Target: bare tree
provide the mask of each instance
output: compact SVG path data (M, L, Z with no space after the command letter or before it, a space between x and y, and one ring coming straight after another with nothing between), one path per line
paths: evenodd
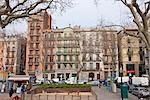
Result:
M133 21L136 25L138 29L139 34L135 35L136 34L128 33L126 31L126 34L137 37L141 38L144 42L146 46L147 50L148 58L149 58L148 62L148 66L150 69L150 33L149 29L150 29L149 23L150 17L150 0L145 1L147 2L135 0L119 0L127 7L128 7L133 17Z
M43 10L52 9L50 10L54 9L58 9L57 8L61 10L64 10L65 7L68 7L72 5L72 0L1 0L0 7L0 27L3 28L4 28L10 23L17 19L22 18L29 17L29 16L37 14L43 11Z

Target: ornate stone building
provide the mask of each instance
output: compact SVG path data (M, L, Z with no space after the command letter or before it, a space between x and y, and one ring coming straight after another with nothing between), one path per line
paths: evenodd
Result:
M118 50L119 56L119 67L123 67L123 74L124 76L128 75L126 76L132 75L141 76L142 74L146 74L146 71L148 71L145 65L146 65L145 60L146 62L146 50L145 45L141 39L136 37L132 37L126 34L123 33L125 32L122 32L118 34L118 44L119 50L118 48L119 52ZM130 33L134 34L138 34L138 31L135 29L126 29L127 32Z

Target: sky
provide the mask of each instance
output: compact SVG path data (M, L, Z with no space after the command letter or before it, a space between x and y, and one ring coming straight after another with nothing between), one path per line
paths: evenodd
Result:
M128 10L121 2L113 0L100 0L98 4L96 5L95 6L94 0L73 0L75 1L73 7L65 10L66 11L62 13L56 12L52 12L52 25L55 29L56 25L59 28L68 27L69 25L69 23L72 27L76 25L83 27L95 27L98 25L110 25L115 24L119 25L126 24L128 21L129 23L130 17L131 16L128 11ZM7 32L11 34L12 33L18 32L19 33L23 33L27 32L27 22L25 21L21 21L17 22L13 22L13 24L7 26L6 31Z

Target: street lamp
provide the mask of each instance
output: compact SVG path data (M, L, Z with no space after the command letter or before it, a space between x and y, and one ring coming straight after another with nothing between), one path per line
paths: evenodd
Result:
M123 96L122 85L122 79L123 73L123 69L124 68L120 67L120 71L121 81L121 99L123 100Z

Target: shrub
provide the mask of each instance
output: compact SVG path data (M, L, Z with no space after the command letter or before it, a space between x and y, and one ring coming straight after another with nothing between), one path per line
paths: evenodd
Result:
M41 86L40 84L38 88L44 89L51 88L91 88L91 85L87 84L42 84Z

